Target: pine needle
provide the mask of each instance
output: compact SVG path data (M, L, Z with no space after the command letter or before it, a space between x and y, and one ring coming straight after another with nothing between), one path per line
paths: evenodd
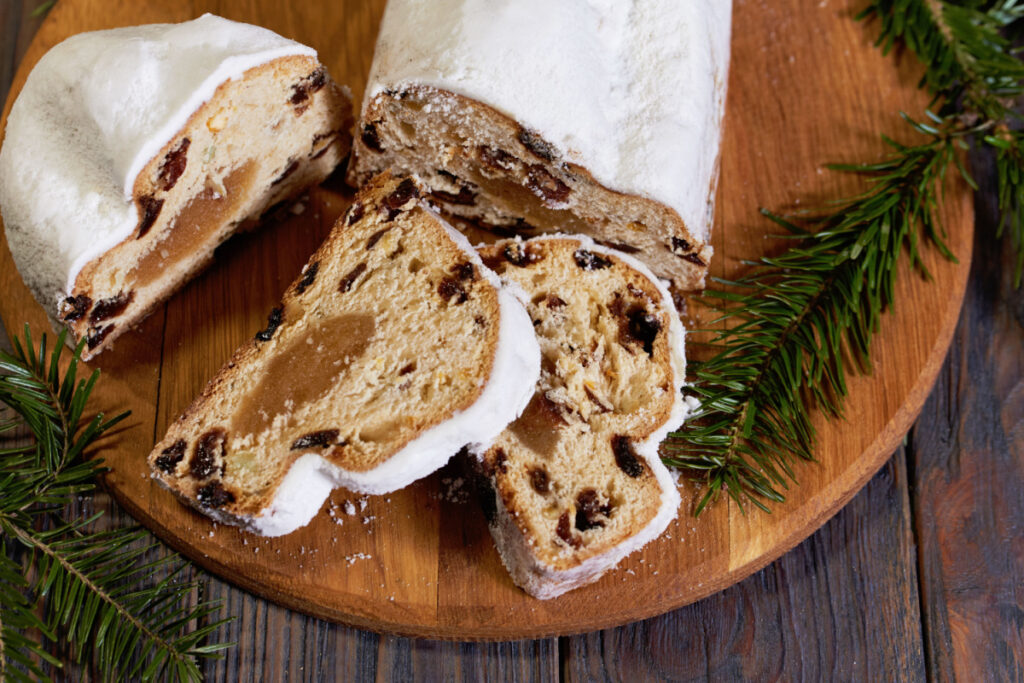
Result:
M84 380L77 378L80 344L62 378L58 364L65 347L63 332L48 355L45 336L35 347L27 325L22 338L13 340L14 354L0 353L0 400L17 419L3 423L3 431L23 423L31 432L34 445L0 451L0 665L0 680L45 680L44 662L59 669L63 664L46 652L44 641L69 643L78 663L89 661L106 680L201 680L198 660L215 656L228 645L204 642L226 621L214 619L220 605L191 599L199 584L181 579L189 565L173 554L153 560L157 546L146 531L135 528L96 532L89 530L101 515L67 521L63 514L73 497L93 490L97 475L104 470L101 460L83 458L86 449L128 414L105 419L102 413L87 420L83 417L99 371Z

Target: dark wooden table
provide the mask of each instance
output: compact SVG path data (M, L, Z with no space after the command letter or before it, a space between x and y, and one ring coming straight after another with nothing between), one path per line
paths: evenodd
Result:
M575 680L714 679L1019 681L1024 680L1024 290L1013 289L1011 251L994 239L998 221L991 158L972 157L977 182L975 258L959 326L937 384L904 445L851 503L815 534L765 570L706 600L650 620L580 636L495 644L434 642L379 635L319 621L252 596L213 576L198 574L207 598L223 600L227 614L237 617L220 636L238 644L205 671L210 680L449 680L456 679ZM0 0L0 94L5 98L15 68L43 18L31 16L42 0ZM82 504L82 511L107 510L108 523L131 523L104 494ZM66 672L69 678L89 677L87 672Z

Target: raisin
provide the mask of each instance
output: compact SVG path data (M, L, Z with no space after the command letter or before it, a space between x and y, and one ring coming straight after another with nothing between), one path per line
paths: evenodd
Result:
M707 265L697 254L693 253L687 253L689 254L684 254L680 257L700 267L704 267Z
M542 494L547 494L550 490L550 485L548 473L543 467L536 467L528 469L531 485L536 492Z
M521 144L538 157L546 161L554 161L556 157L555 151L552 145L545 140L538 134L521 127L518 135L518 139Z
M283 309L280 307L275 307L268 316L268 322L267 327L256 334L256 339L260 341L269 341L273 336L277 328L283 323Z
M649 313L643 309L637 309L628 313L628 323L627 327L628 333L631 338L641 342L644 350L649 356L653 356L653 344L662 325L661 321L654 315Z
M169 447L161 451L161 454L155 460L155 464L157 468L166 473L170 473L174 471L176 467L184 457L187 445L185 440L179 439Z
M306 78L309 83L309 88L311 92L317 92L325 86L327 81L327 76L324 67L319 67Z
M364 216L365 208L360 202L356 202L351 205L348 211L348 216L346 220L346 225L350 226L361 219Z
M439 201L451 204L471 206L475 204L476 198L476 194L467 187L461 187L457 194L438 190L431 191L431 197Z
M460 304L464 302L468 299L468 294L459 281L453 278L445 277L438 286L437 290L442 299L449 303L452 298L455 298L455 304Z
M562 308L567 305L564 300L557 296L552 294L548 294L544 299L545 305L550 309L558 309Z
M693 251L694 247L687 240L677 237L671 237L671 244L672 246L671 251L676 255L700 267L705 267L706 263Z
M457 264L450 269L450 272L462 281L469 280L474 280L476 276L475 269L471 262L464 262L460 264Z
M291 104L296 105L297 109L301 109L296 113L300 113L305 111L306 106L301 106L309 99L309 90L307 84L301 82L292 86L293 93L290 99Z
M406 375L412 372L416 369L417 365L415 361L414 361L407 364L401 368L398 374L402 376Z
M508 171L512 169L518 161L514 156L503 150L480 145L478 148L478 155L482 163L497 170Z
M603 528L611 510L611 505L601 505L596 490L589 488L579 492L576 502L575 528L582 532L595 528Z
M495 253L488 251L480 254L483 265L499 274L503 273L505 260L501 252Z
M167 154L158 172L157 183L157 188L164 191L167 191L173 188L186 168L187 160L187 154L190 144L190 138L184 137L176 148Z
M89 318L90 322L95 323L103 321L116 316L122 313L132 301L134 297L133 290L126 295L122 292L113 297L98 301L90 314Z
M110 333L115 327L112 323L101 328L94 327L90 327L87 332L87 346L89 350L95 349Z
M213 474L217 469L217 461L219 456L223 463L224 451L224 446L226 439L226 432L222 429L216 428L207 432L198 440L189 464L190 475L197 480L205 479Z
M385 234L392 229L392 227L388 227L378 231L373 234L367 239L366 248L367 251L372 250L378 242L383 236Z
M506 245L502 252L506 260L515 265L521 267L527 266L540 260L540 256L532 250L525 248L520 242L513 242Z
M578 267L586 271L600 270L611 266L611 261L606 258L587 250L581 249L577 249L574 253L574 258Z
M88 296L83 294L73 297L67 297L61 303L59 315L64 322L74 322L80 320L90 308L92 304L92 299Z
M231 503L235 502L235 496L223 486L220 481L213 481L197 490L197 499L201 506L209 508L218 508Z
M569 511L565 510L559 518L556 528L557 536L573 548L578 548L582 545L580 539L573 534L570 521Z
M150 195L139 197L138 203L142 211L142 217L139 222L137 240L146 235L157 219L164 203L164 199L157 199Z
M365 263L360 263L347 275L340 280L339 291L344 293L349 291L357 278L365 271L367 267Z
M317 261L309 265L306 269L296 287L296 293L300 295L304 293L315 281L319 268L319 262Z
M643 250L639 248L625 243L602 240L594 240L599 244L630 254L639 253Z
M275 186L281 183L297 170L299 166L298 160L292 160L279 176L272 181L271 186Z
M507 463L508 459L506 454L501 447L495 449L494 465L497 471L501 473L507 473Z
M415 184L410 178L406 178L399 184L393 192L382 200L381 204L388 212L387 221L392 220L402 208L410 201L419 197L419 191Z
M326 83L326 75L323 68L318 68L303 80L292 86L293 93L290 99L291 104L296 105L296 114L301 115L308 107L307 101L311 93L318 92Z
M626 436L616 435L612 437L611 442L617 466L627 475L632 478L640 477L644 472L644 467L638 458L630 440Z
M339 430L334 429L318 431L303 435L292 443L290 450L299 450L317 447L323 448L334 444L339 436Z
M364 125L361 135L361 140L366 147L381 154L384 150L382 145L375 125L373 123Z
M570 193L570 188L563 182L554 176L541 165L534 164L527 167L527 186L534 194L550 203L561 204L565 202Z
M680 255L684 253L691 252L693 249L691 244L687 240L677 237L671 237L672 251Z

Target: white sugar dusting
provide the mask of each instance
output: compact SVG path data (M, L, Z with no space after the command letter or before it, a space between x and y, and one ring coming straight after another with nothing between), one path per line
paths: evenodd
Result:
M379 93L416 84L437 87L484 102L543 136L564 158L587 168L599 182L613 189L654 199L676 210L691 232L706 240L712 219L707 192L715 177L730 48L731 3L720 0L651 0L641 3L604 0L557 2L542 0L390 0L382 22L363 108Z
M315 50L259 27L238 23L208 14L182 24L155 24L77 34L50 49L34 67L10 112L0 157L0 201L8 242L19 271L38 300L56 317L56 303L70 291L76 277L84 265L131 235L140 219L131 198L137 175L184 126L193 112L213 95L220 83L241 77L245 71L278 58L293 55L316 55Z

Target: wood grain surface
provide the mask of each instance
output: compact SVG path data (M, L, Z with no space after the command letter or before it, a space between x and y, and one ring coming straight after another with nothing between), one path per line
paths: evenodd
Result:
M338 525L326 515L288 538L266 541L215 525L178 505L147 478L143 458L168 421L175 418L237 345L261 327L267 312L348 201L346 190L331 183L312 193L304 214L236 238L219 251L218 263L93 364L105 371L99 397L110 409L132 408L132 420L103 454L114 467L107 485L127 511L206 567L245 588L317 616L385 631L455 638L506 638L593 630L657 614L719 591L781 555L832 516L884 462L911 424L935 379L956 321L971 254L971 201L963 186L951 187L944 219L960 266L927 254L936 282L929 283L907 270L901 275L897 300L906 303L885 319L875 346L875 374L853 379L846 422L819 423L823 433L817 462L800 468L801 484L773 515L741 515L733 506L719 505L696 521L687 514L697 491L687 485L681 517L665 536L594 585L549 602L534 601L514 588L499 564L480 515L469 505L448 500L441 474L386 498L369 499L365 510ZM735 274L742 261L778 247L764 236L772 229L756 213L760 205L783 209L817 204L858 187L857 179L825 173L823 162L870 160L884 152L876 133L901 130L898 111L920 111L927 100L913 89L919 74L911 61L886 59L871 47L871 30L851 21L857 2L736 2L730 93L713 269L719 274ZM206 10L257 23L315 46L337 80L361 94L382 2L283 5L266 0L123 3L95 0L61 0L29 47L10 92L17 93L30 65L49 47L73 32L125 24L186 19ZM752 663L723 660L709 644L735 628L740 639L765 638L743 600L714 608L716 629L705 630L704 661L716 671ZM41 331L45 320L15 273L5 247L0 250L0 315L13 328L25 320ZM849 567L887 561L898 578L914 541L876 538L879 547L834 548L849 554ZM561 642L559 661L584 678L596 652L610 652L603 633ZM921 568L937 575L921 602L963 599L962 586L946 587L941 573L960 560L937 551ZM917 672L921 659L902 649L888 653L877 633L861 633L864 651L882 643L882 650L860 659L869 675L878 661ZM976 622L971 618L927 633L926 661L944 665L942 649ZM795 641L777 643L785 653L803 645L799 633L819 626L782 607L773 618L780 639L795 631ZM396 647L377 675L414 671L421 646ZM533 665L552 658L551 640L503 653ZM899 605L879 607L881 616L911 615L918 598L909 591L893 591ZM795 605L829 600L828 578L820 589L793 596ZM645 640L664 637L642 625L612 633ZM627 679L630 666L649 671L653 663L611 655ZM819 675L851 665L838 657L815 659ZM289 648L322 651L307 627ZM853 539L871 532L869 514L843 530ZM253 650L277 645L259 642L260 630L238 632ZM1007 501L1008 524L1019 523L1020 497ZM912 631L915 617L889 625L895 632ZM977 569L983 576L1004 576L995 563ZM983 597L957 604L978 611L988 604ZM1019 560L1019 537L1004 560L1011 565ZM1002 597L1012 602L1019 584L1009 583ZM905 534L906 515L887 519ZM1020 415L1012 401L1003 421ZM1020 452L1011 450L1010 463L1019 466ZM334 503L355 498L337 491Z

